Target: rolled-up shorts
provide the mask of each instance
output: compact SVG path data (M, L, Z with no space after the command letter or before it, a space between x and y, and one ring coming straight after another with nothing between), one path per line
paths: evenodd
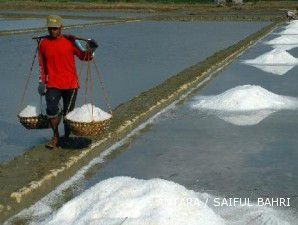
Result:
M53 118L58 116L61 114L61 110L59 106L59 103L62 97L63 103L63 114L64 116L68 113L74 109L76 100L77 94L78 89L64 89L48 88L46 93L45 96L47 108L46 110L48 118Z

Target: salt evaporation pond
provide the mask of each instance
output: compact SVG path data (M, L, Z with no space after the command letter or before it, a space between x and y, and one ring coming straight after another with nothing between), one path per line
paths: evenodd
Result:
M144 91L160 83L169 77L211 55L218 50L223 49L265 26L268 22L255 23L244 22L139 22L135 23L89 27L84 29L64 31L83 37L91 37L98 41L100 46L96 53L96 60L105 82L113 107L125 102ZM0 99L0 162L7 161L20 154L37 144L45 143L51 135L50 130L44 131L25 130L17 120L17 107L20 102L25 80L28 73L34 51L35 44L31 37L36 34L31 34L1 37L1 50L8 53L1 56L0 64L2 81L0 85L2 92ZM26 95L24 107L29 104L35 104L39 102L39 98L37 94L38 76L38 69L37 65L34 69L34 78ZM94 104L107 112L98 83L97 77L94 77L95 89L95 95ZM85 74L81 78L81 90L78 97L78 106L84 102L84 86ZM238 32L228 32L233 29Z
M20 30L23 30L35 28L44 28L45 26L45 19L26 19L22 18L24 19L4 19L0 20L0 31ZM96 21L89 20L75 19L64 19L64 24L65 26L81 24L88 24L96 22Z
M21 10L22 11L14 10L0 10L0 14L4 16L8 14L12 15L33 16L31 15L41 16L55 14L55 15L66 16L86 17L103 18L140 18L153 16L162 14L166 14L165 13L159 12L158 13L154 12L146 12L126 11L128 10L123 11L107 10L93 11L87 10L89 11L81 11L75 10L75 11L53 10L45 10L47 11L41 10L37 11L25 10L27 11Z
M224 120L215 115L208 112L192 108L191 104L195 102L199 96L217 96L228 90L242 90L259 91L262 95L258 95L247 101L247 107L251 107L251 103L255 102L257 111L265 110L269 107L262 107L264 99L271 106L285 96L290 96L291 100L298 97L297 76L298 69L295 67L283 76L268 76L268 73L242 63L243 60L255 58L271 50L269 46L259 43L249 50L202 89L195 92L186 99L180 102L173 108L156 118L148 127L125 140L121 146L103 153L101 157L94 160L89 167L84 168L74 177L63 184L31 208L22 212L12 225L23 220L33 224L45 222L55 224L58 218L70 219L69 212L86 219L94 218L97 223L98 215L103 212L103 208L98 208L99 203L103 205L111 217L117 214L110 210L120 204L131 204L132 208L127 207L127 215L122 210L116 213L124 213L119 217L113 218L125 224L131 209L137 209L144 207L142 212L151 212L145 215L160 215L155 210L147 211L150 206L155 206L156 201L151 201L153 197L163 193L170 199L177 196L173 189L179 190L179 195L187 196L191 193L190 204L195 202L198 207L208 199L207 210L202 218L211 218L216 222L220 216L226 225L297 224L298 214L297 192L298 188L297 164L298 126L297 110L291 108L278 111L265 118L254 125L237 125ZM221 198L226 197L250 198L252 202L259 197L290 197L291 207L215 207L212 203L216 197ZM121 195L121 200L115 205L112 197L101 201L106 194L114 190L117 198ZM169 182L161 180L158 187L155 178L172 181L165 194L162 187ZM94 208L80 204L89 200L97 204ZM109 183L111 190L106 188L107 192L101 194L99 190ZM129 220L147 218L140 213ZM294 57L298 57L298 49L294 49L290 52ZM139 180L126 178L120 176L134 177ZM178 217L180 212L174 211L174 215ZM190 219L197 215L187 214ZM149 198L152 204L145 204ZM91 216L87 213L95 209ZM242 87L249 84L253 85L246 88ZM124 179L129 185L123 185ZM271 34L264 41L271 39ZM159 191L155 192L157 186ZM197 197L199 201L193 199ZM166 208L163 212L168 212Z

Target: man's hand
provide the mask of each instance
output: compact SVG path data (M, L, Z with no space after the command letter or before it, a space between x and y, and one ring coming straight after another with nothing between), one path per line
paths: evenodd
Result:
M38 92L41 96L45 95L46 91L46 86L43 82L39 82L38 91Z
M88 39L88 44L91 50L95 51L98 46L97 42L93 39Z

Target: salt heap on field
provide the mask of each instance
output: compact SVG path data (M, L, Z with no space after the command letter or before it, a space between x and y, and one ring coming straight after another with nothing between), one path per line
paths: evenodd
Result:
M255 64L257 65L252 64L250 65L261 70L265 72L270 73L277 75L281 75L280 76L284 75L293 68L296 66L292 65L261 65Z
M286 51L278 48L270 51L261 55L254 59L244 60L243 62L247 64L260 65L293 65L298 64L298 59L293 56Z
M67 185L57 189L30 207L25 209L5 222L4 225L13 225L20 221L27 221L27 225L70 225L68 224L77 225L130 225L134 224L143 225L159 224L168 225L178 224L180 225L199 224L238 225L290 225L297 224L298 217L294 212L290 213L285 210L264 206L258 206L257 203L251 202L250 205L240 205L236 203L233 207L223 204L219 207L215 203L224 203L223 198L206 193L194 192L186 189L175 183L158 179L147 181L134 179L127 177L114 177L114 178L104 181L91 188L58 210L54 202L60 202L59 199L63 198L63 193L69 186L69 181L66 181ZM188 205L194 207L178 207L177 204ZM199 217L198 221L193 221ZM159 220L159 218L164 218L164 220ZM177 218L177 222L172 221ZM164 206L159 202L163 202Z
M255 85L241 85L226 91L221 94L213 96L203 96L196 98L196 101L193 105L194 108L211 110L230 111L234 112L241 111L249 111L269 109L279 110L280 109L292 109L297 108L298 104L298 100L293 97L283 96L275 94L259 86Z
M242 62L249 65L253 66L266 72L272 73L278 75L284 75L296 65L298 64L298 59L294 57L290 54L284 50L280 48L278 48L270 51L266 53L261 55L254 59L244 60Z
M298 34L298 22L294 20L295 21L291 21L286 27L285 25L285 29L278 34L287 35L294 35Z
M284 35L297 35L298 33L298 27L296 28L288 28L280 32L279 34Z
M92 106L92 104L86 104L82 106L77 108L76 108L72 111L66 115L66 119L76 122L86 122L99 121L103 121L111 118L111 114L108 113L95 106Z
M289 51L290 50L298 47L298 42L297 44L287 45L272 45L273 48L278 49L284 51Z
M268 91L260 86L252 85L244 85L242 86L238 86L229 90L228 90L221 94L213 96L205 96L197 97L192 105L193 108L207 111L210 115L215 115L220 118L227 122L237 125L253 125L257 124L270 115L275 112L279 110L286 109L298 109L298 99L293 97L284 96L278 95Z
M197 193L186 188L176 183L160 179L143 180L127 177L115 177L103 181L90 188L79 196L66 203L50 220L42 224L53 225L113 225L119 224L132 225L221 225L225 224L222 218L214 213L204 202L199 199Z
M290 22L285 28L288 29L298 29L298 20L294 20Z
M19 114L20 117L34 117L40 115L40 107L35 106L31 105L27 105Z
M296 35L282 35L282 36L275 38L269 41L265 42L265 44L272 45L293 45L298 44L298 36Z
M268 44L273 45L273 47L278 48L282 48L285 50L290 50L294 48L298 47L298 22L296 21L291 21L288 26L286 26L284 30L278 33L281 35L286 35L272 40L267 43Z

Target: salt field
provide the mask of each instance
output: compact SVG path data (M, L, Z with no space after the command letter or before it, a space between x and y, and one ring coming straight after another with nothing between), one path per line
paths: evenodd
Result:
M104 10L93 11L87 10L83 11L59 10L60 11L54 10L40 10L36 11L28 10L25 11L21 10L0 10L0 15L11 15L20 16L18 15L29 16L35 15L38 16L46 16L50 14L56 14L62 16L70 16L75 17L73 16L80 17L109 18L113 19L114 18L142 18L149 17L162 14L165 14L161 12L158 13L154 12L132 11L126 11Z
M26 19L22 18L24 19L4 19L0 20L0 31L20 30L36 28L42 28L46 25L45 24L44 20L40 19ZM64 25L67 26L81 24L88 24L96 22L97 21L92 20L72 19L64 19Z
M72 33L79 36L94 38L101 45L96 52L96 61L103 76L113 107L129 100L144 91L162 82L166 79L186 68L201 61L215 52L225 48L265 26L269 22L137 22L124 24L96 26L82 29L65 31L65 33ZM0 63L3 81L1 85L2 94L0 98L0 116L1 152L0 162L5 162L39 144L45 143L52 133L48 130L37 131L33 130L28 131L21 126L16 116L18 112L27 105L39 104L39 98L37 92L38 76L38 68L35 66L32 80L27 91L24 104L19 108L24 85L26 80L36 44L31 38L39 33L34 34L1 36L1 46L2 50L10 53L2 56ZM95 86L95 90L100 94L95 94L95 106L107 111L99 86ZM83 105L85 72L86 66L84 66L81 78L81 90L77 104ZM232 29L238 32L228 32ZM95 79L95 84L99 81Z
M263 44L277 35L271 34L246 52L236 61L221 72L207 84L158 116L144 128L104 152L87 166L83 168L72 178L61 185L30 208L25 210L7 224L17 224L21 221L30 224L73 224L73 220L80 224L190 224L271 225L276 224L288 225L297 224L298 216L298 203L297 154L298 138L296 130L298 124L297 111L298 88L297 65L282 76L276 76L271 73L243 63L243 61L256 58L273 50L270 46ZM289 203L279 205L261 204L260 198L289 198ZM221 205L228 197L246 199L242 206ZM293 57L298 57L298 48L293 48L289 53Z

